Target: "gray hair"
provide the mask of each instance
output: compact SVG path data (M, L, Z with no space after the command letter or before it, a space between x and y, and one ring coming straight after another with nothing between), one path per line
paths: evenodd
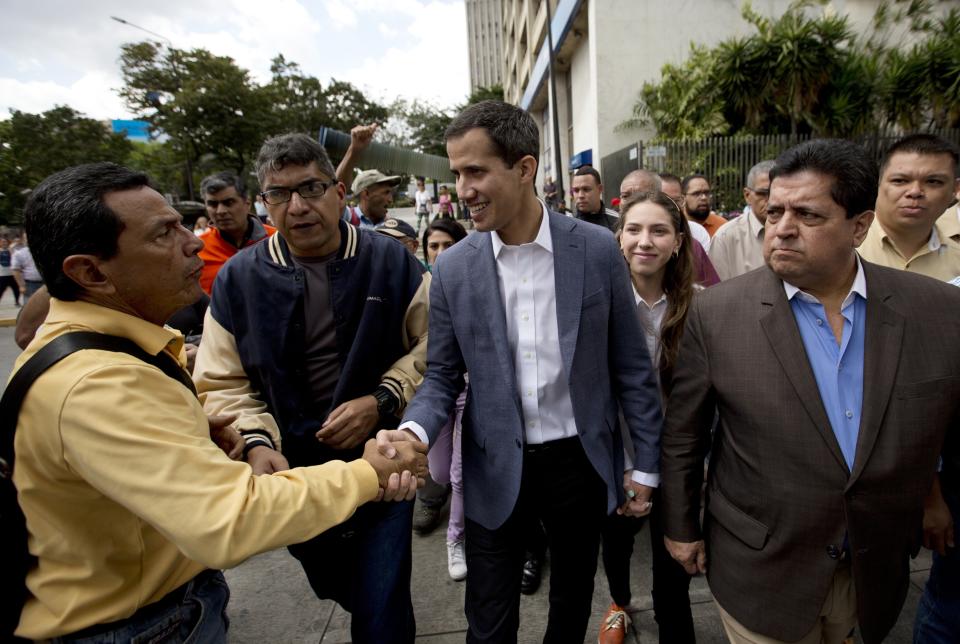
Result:
M281 170L288 165L306 166L312 163L316 163L320 172L336 180L336 172L324 147L318 142L303 133L290 133L267 139L260 148L256 162L256 172L259 182L263 186L268 172Z
M243 180L236 174L230 171L223 171L205 177L201 182L200 191L202 195L212 194L231 187L235 188L238 195L242 198L246 198L246 189Z
M749 171L747 175L746 187L751 188L752 189L755 185L756 179L762 174L768 175L775 165L775 160L763 160L754 165Z
M660 177L654 172L644 169L638 169L632 171L625 176L621 183L630 179L645 183L650 189L645 192L662 192L662 182Z

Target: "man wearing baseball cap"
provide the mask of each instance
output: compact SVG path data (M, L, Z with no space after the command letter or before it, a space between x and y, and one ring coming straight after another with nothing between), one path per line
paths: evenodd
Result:
M406 222L396 218L388 217L375 227L376 231L392 237L403 243L411 253L415 256L419 247L419 240L417 239L416 232L412 226Z
M400 181L400 176L388 176L376 169L362 171L354 180L352 186L352 192L359 198L359 207L351 209L359 218L359 228L374 228L383 222L386 216L388 206L392 203L394 190Z

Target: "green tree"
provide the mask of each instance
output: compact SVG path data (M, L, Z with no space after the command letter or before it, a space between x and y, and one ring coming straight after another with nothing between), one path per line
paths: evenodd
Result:
M812 133L825 136L851 136L897 124L909 130L927 126L954 127L960 122L960 11L954 8L936 17L934 0L913 0L880 4L875 15L873 31L857 36L845 16L818 10L825 0L795 0L785 12L774 19L763 17L746 2L742 15L755 31L746 37L727 39L714 48L692 48L690 57L681 65L664 65L660 82L644 84L631 119L621 124L622 129L653 124L662 138L701 137L726 134ZM898 48L904 40L916 42L909 51Z
M318 79L304 74L297 63L286 60L282 54L273 59L271 66L272 81L262 89L271 104L273 133L297 131L315 135L322 125L347 132L356 124L384 123L390 115L387 108L366 98L359 90L350 83L333 79L325 88Z
M123 45L120 62L124 85L119 92L129 108L151 124L152 131L166 134L173 148L191 167L206 155L213 155L217 165L225 166L242 175L248 170L271 121L271 104L268 97L251 79L248 71L241 68L229 57L214 55L203 49L185 51L172 48L162 48L152 42ZM192 185L187 185L187 191L193 193Z
M110 161L122 164L126 163L134 147L123 135L112 133L103 122L88 118L66 106L58 106L39 115L13 110L9 119L0 122L0 193L0 219L7 223L19 223L28 192L47 176L72 165L100 161Z

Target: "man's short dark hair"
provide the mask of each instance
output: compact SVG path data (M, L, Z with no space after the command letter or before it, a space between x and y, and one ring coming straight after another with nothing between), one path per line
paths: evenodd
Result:
M468 106L456 116L447 128L444 137L445 141L463 136L470 130L477 128L483 129L492 141L498 157L502 159L509 168L525 156L531 156L538 162L539 148L539 131L533 117L523 109L502 101L488 100Z
M681 193L685 195L687 194L687 190L690 182L695 179L701 179L705 181L710 185L710 182L705 175L698 173L694 173L684 177L681 182Z
M657 173L662 182L677 183L682 185L682 181L680 177L674 174L666 172Z
M322 173L336 181L336 172L325 149L321 144L305 134L299 133L290 133L267 139L260 148L256 162L256 172L259 182L263 186L267 173L273 171L278 171L290 165L301 166L307 166L315 162Z
M228 188L233 187L241 198L246 198L246 188L244 182L236 173L229 171L221 171L206 177L202 180L200 188L202 195L212 194Z
M574 176L592 176L594 179L597 185L601 185L602 183L599 172L593 167L588 165L585 165L578 168L574 174Z
M25 206L24 221L31 253L51 295L62 300L77 300L82 288L63 273L63 261L71 255L88 254L107 260L115 256L118 249L118 238L124 227L117 214L104 204L103 199L108 193L150 186L147 175L112 163L100 162L71 167L49 176L33 190Z
M793 175L805 171L815 172L831 178L830 196L834 201L844 209L848 219L874 208L878 191L878 176L877 165L869 153L861 146L849 141L838 139L815 139L788 149L777 158L775 167L770 171L771 185L776 177Z
M894 142L885 152L880 165L880 176L885 170L891 157L897 153L915 153L921 155L950 155L952 159L955 178L960 176L960 149L950 141L934 134L920 133L914 133L906 136Z

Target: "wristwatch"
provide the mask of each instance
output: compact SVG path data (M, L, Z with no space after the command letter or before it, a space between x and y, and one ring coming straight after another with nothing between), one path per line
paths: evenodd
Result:
M382 416L386 416L393 415L396 411L398 407L398 403L395 396L385 387L381 385L376 388L372 394L377 399L377 407L378 413Z

